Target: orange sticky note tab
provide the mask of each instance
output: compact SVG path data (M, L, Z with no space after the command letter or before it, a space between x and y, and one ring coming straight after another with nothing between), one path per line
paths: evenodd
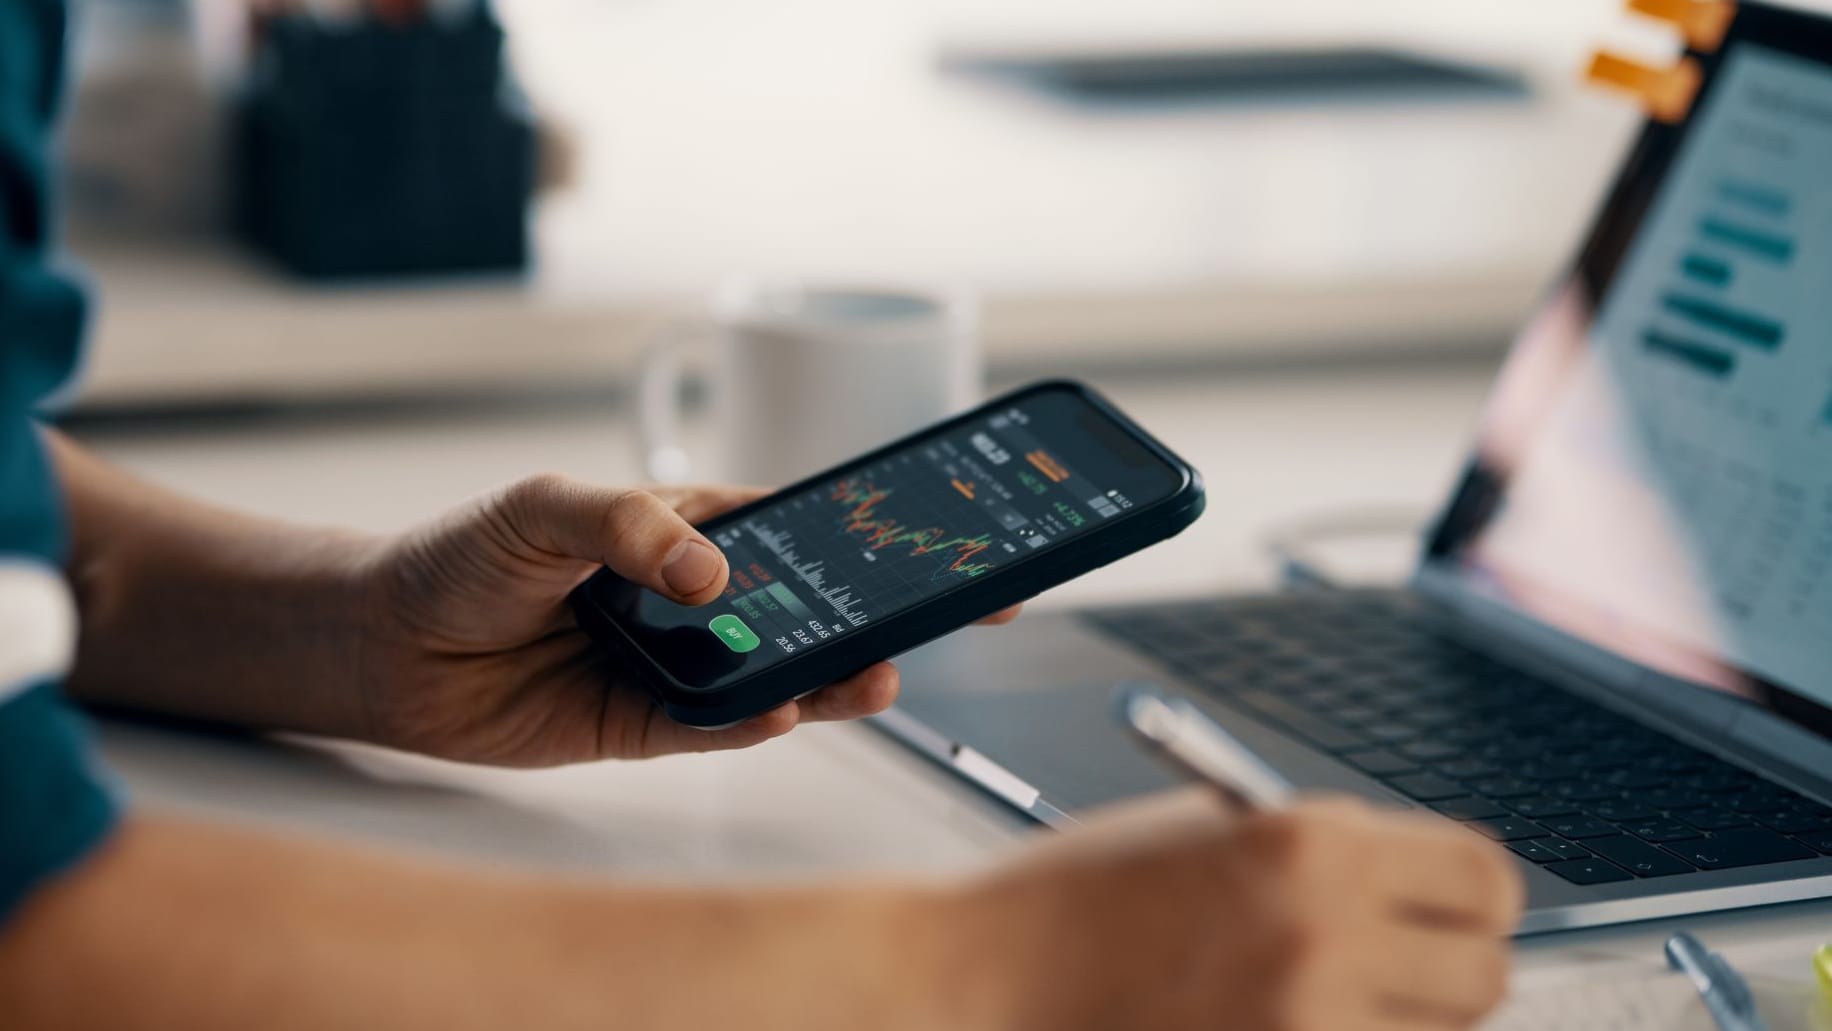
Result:
M1736 13L1735 4L1728 0L1628 0L1628 8L1637 13L1672 24L1681 30L1689 47L1698 52L1713 52L1721 43Z
M1595 55L1587 74L1589 81L1628 92L1639 100L1652 118L1669 123L1678 122L1685 117L1702 82L1702 74L1696 61L1686 58L1670 68L1658 68L1603 51Z

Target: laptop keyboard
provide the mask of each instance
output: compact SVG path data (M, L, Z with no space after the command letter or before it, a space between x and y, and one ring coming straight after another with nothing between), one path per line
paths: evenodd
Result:
M1127 608L1089 614L1094 624L1225 702L1257 716L1574 883L1591 884L1664 877L1832 855L1832 809L1470 648L1442 634L1402 595L1366 592L1316 593Z

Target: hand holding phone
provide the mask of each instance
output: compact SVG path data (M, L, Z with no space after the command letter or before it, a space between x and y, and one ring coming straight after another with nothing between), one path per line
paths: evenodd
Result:
M695 726L721 726L741 720L975 621L1174 534L1195 521L1203 506L1198 474L1094 392L1076 383L1054 381L1023 388L701 525L700 530L727 554L731 576L721 599L700 607L681 605L602 570L573 593L578 620L597 642L634 669L672 719Z

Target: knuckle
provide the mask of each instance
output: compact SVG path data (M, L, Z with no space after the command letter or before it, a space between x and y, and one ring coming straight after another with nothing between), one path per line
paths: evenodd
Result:
M1498 920L1501 930L1511 932L1517 925L1526 907L1527 897L1525 879L1521 871L1511 860L1498 854L1493 859L1500 881L1500 889L1497 895Z
M1510 923L1520 907L1523 891L1519 875L1512 862L1488 841L1473 838L1461 846L1463 853L1461 859L1474 892L1478 910L1498 925Z
M1301 994L1304 986L1328 980L1328 974L1337 957L1336 947L1343 932L1332 916L1330 907L1316 905L1300 900L1286 900L1263 934L1267 969L1275 975L1278 986L1286 991Z
M568 478L556 472L545 472L524 477L504 488L489 508L507 518L514 526L532 526L541 524L552 517L574 486Z
M538 528L550 525L572 486L571 481L559 473L549 472L523 477L483 500L479 511L491 525L498 527L505 536L516 541L538 540L545 535Z
M1274 854L1290 876L1305 882L1329 882L1341 874L1341 860L1350 853L1342 808L1331 805L1323 805L1308 809L1291 811L1284 819L1275 821L1271 829ZM1310 884L1319 888L1323 884Z
M1289 977L1302 981L1312 971L1324 965L1329 941L1328 930L1321 922L1302 918L1290 920L1282 930L1278 940L1280 965Z
M558 472L543 472L524 477L511 485L507 492L509 499L514 502L525 503L550 498L563 493L569 488L570 482L568 478Z
M1315 819L1305 812L1294 811L1289 813L1268 818L1262 825L1266 845L1273 853L1275 858L1287 866L1296 866L1317 847L1315 840L1319 833Z
M1340 909L1306 885L1287 882L1270 898L1261 893L1254 937L1258 944L1258 959L1253 965L1258 972L1264 1020L1253 1024L1279 1031L1315 1031L1332 1026L1322 1005L1340 994L1346 977L1355 964L1351 943L1357 938L1358 917L1345 924Z
M603 510L602 525L606 536L614 542L619 538L627 535L654 519L664 511L673 511L658 497L644 489L628 489L613 492L608 498Z

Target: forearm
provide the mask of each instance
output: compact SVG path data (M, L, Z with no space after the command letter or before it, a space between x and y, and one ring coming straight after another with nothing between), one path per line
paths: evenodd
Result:
M69 509L73 537L70 572L83 618L79 655L68 689L83 701L243 725L359 736L365 718L355 686L361 628L356 571L372 542L351 533L309 530L216 509L143 483L109 466L54 434L49 446Z
M760 891L608 888L448 870L368 854L162 820L133 824L102 854L33 901L0 937L0 1010L18 1031L184 1027L193 1031L343 1027L535 1028L752 1029L964 1028L989 1025L948 982L955 959L937 932L944 893L905 886Z

